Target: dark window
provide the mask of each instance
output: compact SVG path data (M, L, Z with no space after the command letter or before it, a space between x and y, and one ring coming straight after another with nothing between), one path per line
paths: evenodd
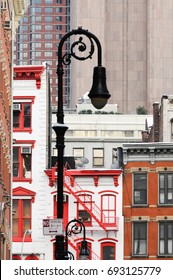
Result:
M168 221L164 222L160 222L159 225L159 255L173 255L173 221Z
M171 173L160 173L159 176L159 204L173 204L173 174Z
M134 222L133 227L133 255L138 256L146 255L147 253L147 223L145 222Z
M26 230L30 229L31 227L31 199L13 199L13 235L14 241L22 241L23 236ZM26 237L25 241L29 237L30 240L31 238L31 236Z
M134 205L147 204L147 173L137 173L133 175L134 180L133 197L133 203Z
M13 179L24 180L31 179L31 147L14 147L13 150Z
M30 129L31 127L31 103L14 103L13 106L13 128L17 130L17 129L22 130Z
M111 243L103 243L101 246L102 254L101 254L102 256L102 260L115 260L115 244Z

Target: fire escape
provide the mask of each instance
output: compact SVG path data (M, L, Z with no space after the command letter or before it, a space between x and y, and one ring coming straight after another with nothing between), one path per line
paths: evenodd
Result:
M83 208L84 210L88 212L94 221L98 224L99 228L100 228L106 232L107 231L111 228L111 230L118 231L118 217L115 217L115 221L113 226L110 227L106 221L107 221L107 217L103 214L101 210L97 205L92 199L90 195L88 195L86 191L82 189L80 185L75 181L74 176L70 175L69 171L66 169L64 169L64 186L69 193L75 198L76 202L80 204ZM56 167L54 167L50 170L47 170L46 173L48 175L49 179L49 186L53 186L56 180L57 173L56 172ZM77 244L76 239L73 238L73 237L68 240L70 246L77 252L79 250L76 244ZM91 252L91 258L94 260L98 260L99 258L92 250ZM118 177L120 173L118 172L114 178L114 185L117 186L118 184ZM95 185L97 185L97 179L98 178L94 177Z

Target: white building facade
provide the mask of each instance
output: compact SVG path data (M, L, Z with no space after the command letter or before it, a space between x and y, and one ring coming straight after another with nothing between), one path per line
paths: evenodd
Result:
M86 233L86 240L88 244L89 254L88 260L123 260L123 236L124 220L122 214L122 174L121 170L99 169L84 169L80 170L76 169L65 169L64 190L64 233L70 230L70 224L67 228L67 224L74 219L78 219L84 224ZM73 254L75 259L79 259L79 255L81 243L83 239L84 233L83 231L79 234L73 234L68 239L68 250ZM56 216L56 211L57 207L56 198L57 191L56 186L56 166L51 169L46 171L46 173L49 178L49 185L52 189L52 198L54 202L54 210L53 208L54 219ZM52 239L52 244L55 245L55 238Z
M48 131L49 131L48 124L49 118L47 78L45 65L39 66L14 66L14 73L13 106L13 244L12 248L13 259L24 260L51 260L55 259L55 234L45 232L43 225L43 220L57 219L57 207L56 198L57 192L56 175L56 166L49 167L48 150L49 150ZM76 219L81 219L85 225L86 231L86 239L88 243L90 254L88 258L92 260L111 259L123 259L123 227L122 204L122 177L121 170L101 169L84 169L86 170L70 169L65 169L64 192L64 221L63 234L65 235L66 227L69 221ZM70 237L68 242L69 246L68 250L74 255L75 259L79 258L80 245L83 237L81 232L81 234Z
M13 244L12 249L13 259L44 259L46 256L46 238L43 234L42 220L46 217L51 202L49 190L46 186L47 184L47 178L44 172L47 166L47 128L48 124L47 117L48 115L47 100L46 65L40 65L38 66L14 66L14 73L15 76L13 84L13 226Z

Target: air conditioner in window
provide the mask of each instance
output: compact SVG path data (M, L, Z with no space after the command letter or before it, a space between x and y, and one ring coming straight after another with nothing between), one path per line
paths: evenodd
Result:
M4 29L11 29L11 21L5 21L4 24Z
M22 147L21 153L24 154L31 154L31 147Z
M13 106L13 111L21 111L21 104L19 103L14 103Z

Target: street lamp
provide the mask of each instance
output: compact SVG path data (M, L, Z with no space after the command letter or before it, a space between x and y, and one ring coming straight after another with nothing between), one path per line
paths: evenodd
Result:
M58 51L58 64L57 68L58 82L58 100L57 119L57 123L53 127L56 134L56 147L58 151L57 162L58 162L57 171L57 219L63 220L63 188L64 174L63 170L64 144L64 137L65 133L68 128L64 123L63 100L63 73L64 75L63 65L70 65L72 57L78 60L84 61L82 60L92 59L92 56L95 50L95 44L97 45L98 53L98 66L94 67L93 82L92 87L88 95L94 107L98 109L102 108L106 105L107 101L110 97L106 84L106 69L102 65L102 52L101 45L97 37L93 34L79 27L79 28L68 33L62 38L59 44ZM56 235L56 241L55 256L57 260L61 260L65 259L64 240L63 232L61 235ZM68 52L63 55L62 52L65 41L73 35L81 35L78 40L74 41L71 46L69 54ZM83 40L83 36L89 40L90 46L89 50L85 57L77 55L75 51L77 47L79 53L84 53L87 49L87 45Z
M32 230L30 229L26 229L28 230L25 230L22 241L21 254L21 261L23 258L23 247L26 235L28 235L32 234Z
M81 243L81 246L79 255L79 259L82 260L87 260L89 256L89 252L86 239L86 232L84 224L83 225L82 221L76 219L72 219L66 226L65 245L65 259L73 259L74 261L74 255L69 251L68 250L68 237L71 237L73 233L74 235L81 233L83 229L83 239Z

